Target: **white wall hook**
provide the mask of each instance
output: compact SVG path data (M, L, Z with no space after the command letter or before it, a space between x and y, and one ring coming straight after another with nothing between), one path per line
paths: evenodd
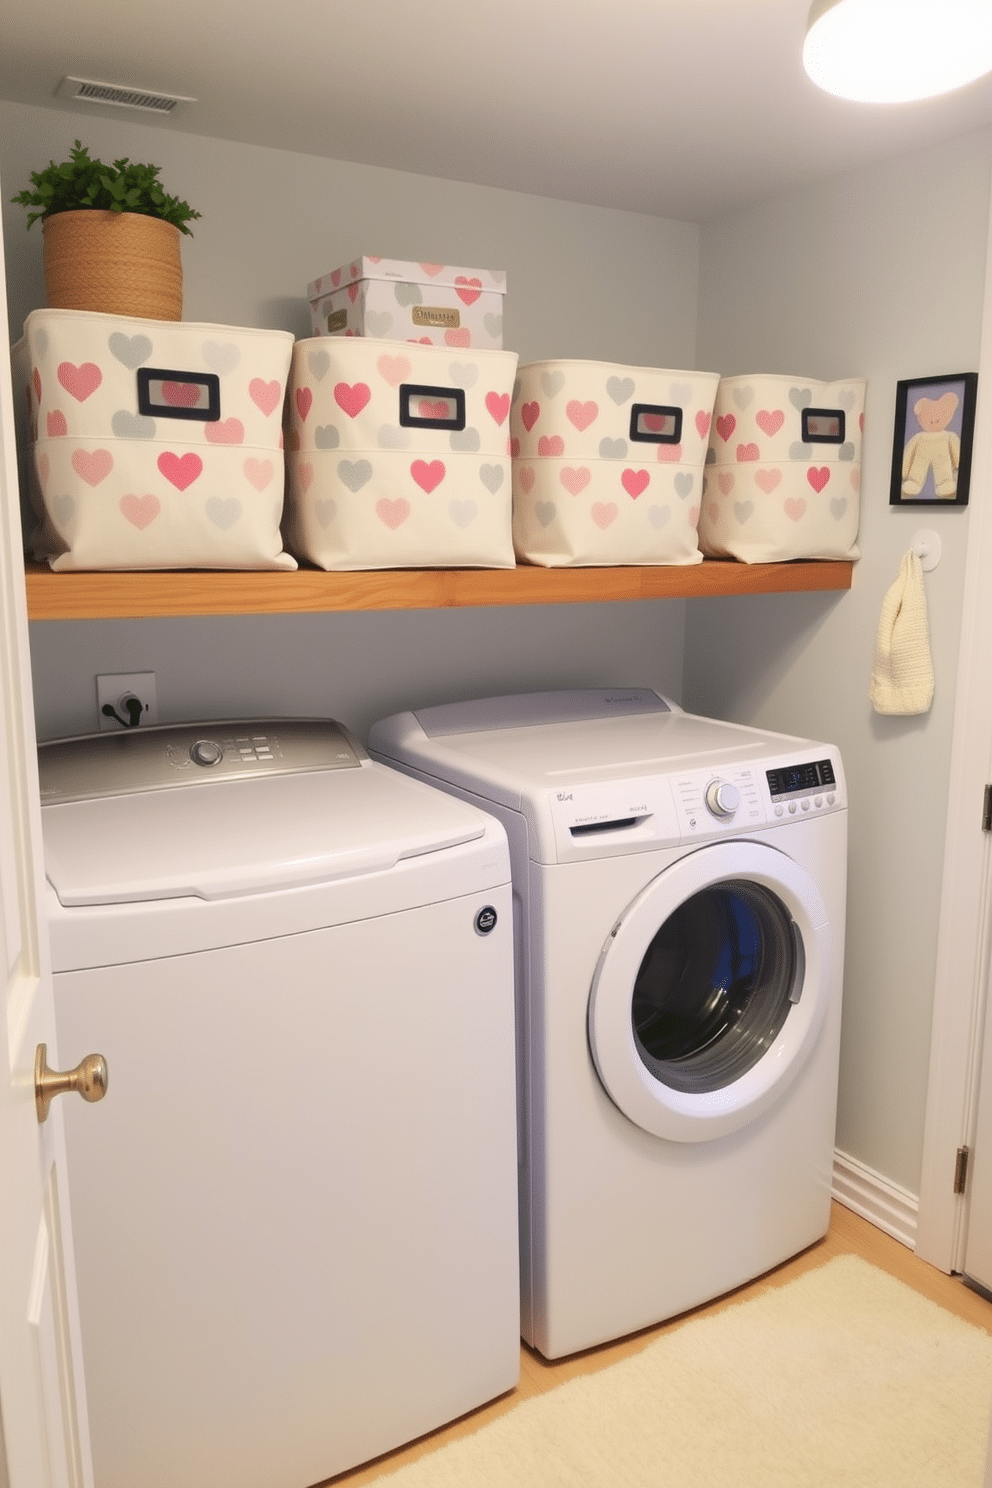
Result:
M920 529L914 534L911 545L913 550L919 558L924 572L928 572L936 568L940 560L942 552L942 543L939 534L931 529Z

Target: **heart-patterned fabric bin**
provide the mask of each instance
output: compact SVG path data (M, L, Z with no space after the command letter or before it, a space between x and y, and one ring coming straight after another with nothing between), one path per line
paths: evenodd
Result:
M295 555L326 569L513 567L508 420L517 353L489 350L468 352L371 338L329 338L304 339L294 345L287 412L287 487L286 544Z
M23 337L12 350L23 485L27 486L33 529L26 532L28 552L57 570L292 569L298 565L283 548L280 528L285 485L282 416L293 338L288 332L132 318L69 310L36 310L26 318Z
M697 536L704 461L718 374L563 360L524 364L519 371L511 415L513 466L513 532L519 559L542 566L682 565L701 562Z
M821 383L809 378L778 375L749 375L722 379L717 390L706 467L706 485L699 525L699 545L707 556L734 558L749 563L812 559L856 559L860 509L861 458L866 384L863 378Z
M507 281L504 271L466 268L434 263L418 263L366 256L319 277L308 285L312 334L401 339L456 348L502 349L503 342L503 303Z

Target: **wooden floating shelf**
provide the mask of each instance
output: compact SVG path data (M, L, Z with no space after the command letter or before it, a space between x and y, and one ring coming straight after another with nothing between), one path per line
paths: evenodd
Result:
M852 562L808 561L753 565L708 559L697 565L678 566L548 569L529 565L511 569L385 570L330 573L307 568L291 572L174 571L122 572L53 572L45 565L26 565L27 614L31 620L61 620L298 613L607 602L707 596L849 590L852 584Z

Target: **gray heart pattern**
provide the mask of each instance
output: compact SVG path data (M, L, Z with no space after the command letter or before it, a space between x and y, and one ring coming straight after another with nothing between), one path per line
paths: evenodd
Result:
M330 366L330 355L325 349L311 351L308 356L308 368L317 382L322 381Z
M377 438L379 447L385 449L402 449L409 448L411 441L410 431L400 426L388 425L383 424L379 429Z
M839 522L844 516L847 508L847 498L843 497L833 497L830 502L831 515Z
M452 431L449 436L450 447L454 451L459 451L471 453L477 452L481 446L481 437L479 432L476 428L469 426L462 430Z
M546 528L555 519L556 513L556 507L554 503L549 501L538 501L535 505L535 514L540 525Z
M338 474L341 480L353 493L357 493L372 478L373 468L370 462L366 460L359 460L354 462L345 459L339 462L337 468Z
M423 297L419 286L405 281L396 283L394 292L397 303L404 308L414 305L419 305L423 303Z
M76 506L74 498L69 494L55 496L52 502L52 508L53 514L60 528L64 530L74 519L76 512Z
M233 371L239 364L241 360L241 352L235 343L221 343L210 340L203 344L202 349L203 358L209 368L217 374L222 375Z
M692 474L687 472L679 472L675 474L674 485L676 493L681 499L686 499L692 492L694 485L694 478Z
M381 312L366 310L366 316L367 334L374 337L385 338L390 335L393 324L393 316L387 312Z
M853 461L855 457L855 447L853 443L849 441L842 444L838 450L838 458L842 461Z
M484 315L483 320L484 326L489 335L495 340L501 339L503 327L503 315L490 312Z
M740 525L744 525L754 513L754 503L750 501L735 502L733 508L735 516Z
M555 397L563 389L565 382L565 374L559 369L542 371L540 379L543 390L548 397Z
M340 443L340 434L335 425L323 425L315 428L314 435L315 448L322 450L332 450L338 448Z
M133 414L127 410L118 410L113 415L111 420L112 430L116 437L122 439L150 439L155 437L156 431L156 424L153 418L138 414Z
M611 376L607 380L606 386L608 394L617 406L621 406L632 398L635 388L634 380L630 378L623 378L616 376Z
M477 365L471 363L467 364L458 362L454 362L449 365L449 375L453 385L465 389L471 388L477 380L479 370Z
M467 528L475 519L478 513L478 505L470 499L456 500L449 502L448 510L454 525L462 529Z
M791 387L789 393L789 398L794 407L801 412L812 404L812 392L810 388Z
M615 439L605 438L599 444L599 454L601 459L625 459L628 452L628 442L622 438Z
M480 468L479 473L480 479L489 491L494 495L499 491L503 484L505 476L505 471L502 465L483 464Z
M747 409L753 400L754 394L754 390L752 386L747 385L742 387L735 387L733 390L733 398L736 405L742 411Z
M237 497L231 497L224 499L214 496L207 500L205 509L208 519L217 527L223 531L229 530L239 519L242 513L242 503Z
M147 360L152 352L153 346L150 338L140 333L131 337L119 332L113 332L108 339L108 347L114 357L124 366L130 370L134 370Z
M789 453L790 459L798 461L807 461L813 458L813 450L810 444L799 442L795 442L791 444Z
M44 358L47 353L49 345L49 340L47 331L43 326L36 331L34 339L34 349L35 353L38 358Z

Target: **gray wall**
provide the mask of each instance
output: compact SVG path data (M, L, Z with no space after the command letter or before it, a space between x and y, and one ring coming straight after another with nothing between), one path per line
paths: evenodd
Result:
M8 200L40 165L64 156L76 133L105 160L124 155L161 165L164 184L204 213L192 239L184 241L185 319L311 332L305 292L308 281L362 253L505 269L508 280L504 340L523 359L586 357L638 365L694 367L699 230L693 225L170 133L164 129L0 103L0 172L11 328L15 334L29 310L44 303L39 225L25 232L25 211ZM375 717L401 707L487 691L594 683L657 685L674 696L681 692L684 601L656 603L232 620L191 620L126 623L33 623L31 630L38 733L46 738L96 727L94 674L109 671L155 670L161 721L261 713L331 713L363 734Z
M726 373L776 372L828 379L862 375L868 377L860 538L861 554L850 595L691 601L686 626L684 702L691 708L838 742L850 787L850 889L838 1146L911 1192L918 1193L931 1025L932 999L968 511L888 506L896 380L977 369L984 282L992 137L985 130L947 147L898 159L734 214L702 229L698 356ZM880 717L867 698L881 603L916 529L934 527L942 538L943 560L925 579L937 691L930 714L910 718ZM921 219L911 209L923 182L939 183L939 213ZM972 490L971 502L987 499L986 491Z

